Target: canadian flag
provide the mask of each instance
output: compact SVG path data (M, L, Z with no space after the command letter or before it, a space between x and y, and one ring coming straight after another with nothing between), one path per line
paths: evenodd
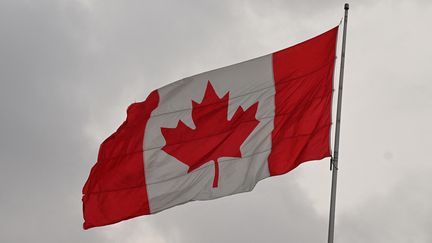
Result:
M330 156L330 136L333 77L338 26L320 35L284 50L237 64L203 73L177 81L152 92L144 102L134 103L128 108L126 121L100 146L98 158L83 189L84 229L114 223L137 216L151 214L192 200L207 200L252 190L258 181L268 177L287 173L305 161L318 160Z

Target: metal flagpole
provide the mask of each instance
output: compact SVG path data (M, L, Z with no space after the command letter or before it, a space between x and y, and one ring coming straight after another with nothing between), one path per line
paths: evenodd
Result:
M339 84L337 106L336 122L335 131L335 139L334 150L333 155L331 159L331 168L333 168L332 173L331 194L330 205L329 224L328 239L328 243L333 243L334 235L335 212L336 196L337 183L338 161L339 144L341 115L342 97L343 83L344 69L345 53L346 37L348 16L349 4L345 2L344 9L345 10L344 17L344 26L343 31L342 50L340 68Z

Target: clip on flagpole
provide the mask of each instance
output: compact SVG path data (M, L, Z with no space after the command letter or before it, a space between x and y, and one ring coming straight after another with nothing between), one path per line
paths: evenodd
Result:
M340 70L339 83L338 95L337 106L336 123L335 130L335 139L333 156L331 158L332 178L331 188L330 209L329 220L328 239L328 243L333 243L334 235L335 212L336 196L337 183L338 161L339 144L341 115L342 97L344 70L345 52L347 27L349 4L345 2L344 9L345 10L344 17L344 21L343 34L341 56Z

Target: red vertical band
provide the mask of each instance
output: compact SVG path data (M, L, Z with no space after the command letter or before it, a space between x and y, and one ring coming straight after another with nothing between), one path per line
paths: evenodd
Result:
M83 189L83 199L84 229L115 223L130 218L150 213L148 201L144 169L143 148L145 127L152 111L157 107L159 100L159 96L156 90L149 95L146 101L132 104L127 111L127 120L119 127L117 131L104 141L100 147L97 163L93 166L88 179Z
M275 110L274 129L272 133L272 150L269 156L269 165L270 175L277 175L286 173L305 161L321 159L330 156L331 99L332 95L332 85L338 27L336 27L318 36L289 48L280 51L273 54L273 67L275 86Z

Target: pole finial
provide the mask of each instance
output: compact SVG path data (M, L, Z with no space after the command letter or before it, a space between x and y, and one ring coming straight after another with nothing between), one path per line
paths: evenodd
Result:
M346 10L350 9L349 8L349 4L347 3L345 3L344 8Z

